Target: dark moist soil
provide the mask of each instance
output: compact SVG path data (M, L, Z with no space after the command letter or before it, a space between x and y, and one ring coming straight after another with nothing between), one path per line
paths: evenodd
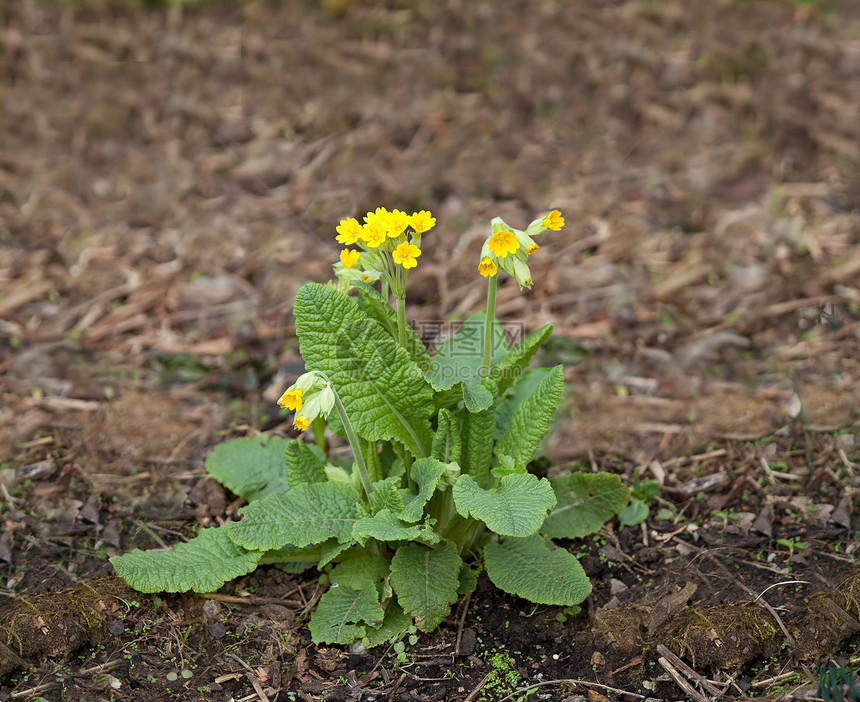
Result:
M339 0L180 5L93 0L62 4L23 0L0 7L0 571L0 700L505 700L716 699L721 697L847 694L860 658L856 501L860 460L860 4L845 1L385 2ZM596 538L562 544L580 556L595 588L580 612L533 605L494 590L485 577L436 632L407 647L402 661L391 647L362 652L312 646L305 623L320 591L314 578L264 568L210 595L141 596L116 579L106 558L135 548L169 545L234 517L241 502L207 478L202 461L219 440L262 433L291 435L274 402L301 368L290 313L294 292L303 281L329 279L336 221L381 206L431 210L439 220L409 281L413 323L461 318L483 306L484 282L474 271L491 216L519 226L555 206L568 222L532 259L534 290L522 294L510 280L499 286L498 313L528 331L553 321L556 332L540 363L565 362L571 395L547 449L549 471L610 470L632 485L636 473L662 485L644 525L622 528L611 522Z

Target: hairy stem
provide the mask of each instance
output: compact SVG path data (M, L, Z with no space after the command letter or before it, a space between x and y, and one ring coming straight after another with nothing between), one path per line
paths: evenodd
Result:
M398 341L401 347L406 347L406 330L405 307L405 297L396 297L397 310L398 332Z
M346 433L348 441L352 449L355 459L356 465L362 485L368 501L373 490L369 475L364 459L361 443L354 429L338 394L333 387L335 402L335 406Z
M484 334L484 346L481 373L482 380L489 376L491 353L493 342L493 335L494 329L496 293L498 276L490 276L488 279L488 290Z

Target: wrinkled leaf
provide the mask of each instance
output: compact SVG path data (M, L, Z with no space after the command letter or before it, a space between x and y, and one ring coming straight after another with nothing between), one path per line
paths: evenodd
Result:
M487 490L479 487L470 475L461 475L453 489L453 496L457 512L464 517L471 516L484 522L488 528L498 534L514 536L525 536L535 533L544 521L548 511L555 506L556 500L552 487L546 479L539 479L530 473L505 475L496 490Z
M539 604L570 606L581 603L590 594L592 587L589 579L577 559L564 549L549 547L539 534L523 538L509 538L500 543L488 543L484 549L484 558L488 576L495 585L504 591Z
M269 494L286 492L289 488L284 458L284 451L290 440L262 435L252 438L239 438L221 443L206 457L205 468L213 478L236 494L250 502L261 499Z
M193 591L203 593L215 591L226 582L253 571L263 555L262 551L246 549L233 543L228 536L224 527L204 529L200 534L187 542L177 544L169 550L137 550L110 559L117 573L134 589L144 593Z
M320 599L309 623L312 639L315 644L335 644L346 645L365 636L367 626L373 628L381 626L384 618L384 613L379 603L376 587L371 585L360 590L356 590L343 586L333 585Z
M578 472L571 475L554 477L550 480L557 499L557 506L547 518L540 531L551 538L578 538L597 532L605 522L617 515L628 503L629 491L621 482L619 476L605 472L593 473Z
M415 544L407 544L398 548L391 564L391 585L404 612L414 617L416 626L425 631L433 631L449 614L451 605L456 601L459 582L458 576L462 563L455 545L450 541L435 549Z
M228 535L233 542L245 548L267 550L281 547L287 544L302 547L322 542L333 537L342 543L350 540L353 526L356 521L357 494L351 485L337 482L302 484L283 494L274 494L255 502L240 510L244 518L239 522L232 522L226 525Z

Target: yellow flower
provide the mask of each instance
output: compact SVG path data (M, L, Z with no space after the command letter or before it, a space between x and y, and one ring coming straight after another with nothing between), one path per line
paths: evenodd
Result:
M278 401L278 405L283 408L292 411L296 411L302 408L302 395L303 389L300 387L294 390L289 390L284 393Z
M363 282L367 283L371 283L372 280L370 276L365 273L366 274L362 274L361 278Z
M340 252L340 259L345 268L352 268L358 261L360 257L360 252L355 250L345 249Z
M497 267L490 257L483 257L479 264L479 272L482 276L487 277L494 277L497 273Z
M501 229L490 237L488 245L489 251L493 253L498 257L505 258L509 255L507 254L516 252L520 247L519 240L513 232Z
M395 249L392 255L394 262L401 265L405 269L416 267L417 263L416 258L421 255L421 250L413 244L404 242Z
M361 236L361 226L355 218L349 218L341 220L336 230L338 233L336 240L340 243L346 245L354 244Z
M377 207L375 211L367 213L364 218L364 222L367 224L385 224L390 213L383 207Z
M563 227L565 223L564 219L559 210L553 210L544 217L542 224L545 229L558 231Z
M423 210L422 211L413 213L410 218L410 223L417 236L429 230L435 226L436 220L429 211Z
M385 242L387 238L386 231L382 223L377 218L362 227L362 240L371 248L378 248L381 244Z
M534 243L533 243L528 246L527 251L527 255L531 255L537 252L540 248L540 246Z
M294 426L298 429L302 431L307 430L310 424L310 420L300 415L296 415L294 419Z
M386 219L387 227L387 233L390 238L396 238L402 234L410 224L410 217L404 212L396 209L389 213Z

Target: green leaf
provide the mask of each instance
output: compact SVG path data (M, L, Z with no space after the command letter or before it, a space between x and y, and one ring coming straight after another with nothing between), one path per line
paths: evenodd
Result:
M505 433L496 445L495 450L497 455L506 454L513 458L515 464L524 465L530 461L549 428L563 395L564 378L562 365L557 365L540 382L532 394L518 406Z
M273 549L265 552L258 564L270 564L287 573L296 574L301 573L312 567L317 566L324 548L323 544L306 548L300 548L290 545L286 545L278 549Z
M337 585L333 585L321 598L309 622L312 640L316 644L334 644L347 645L364 636L366 632L365 624L374 628L382 625L384 613L379 603L376 587L371 585L359 590Z
M382 325L394 340L398 338L398 324L396 312L377 290L364 282L359 282L356 286L359 292L358 303L359 308ZM429 353L418 335L411 326L406 325L406 348L411 359L424 370L429 368L431 364Z
M592 587L589 579L577 559L564 549L551 549L539 534L523 538L509 538L498 544L490 542L484 547L484 560L490 580L502 590L539 604L569 606L581 603L590 594Z
M389 559L381 556L376 557L360 554L337 564L331 571L329 576L332 583L358 590L362 589L369 585L374 585L382 580L388 573L390 564Z
M435 458L423 458L415 461L412 466L410 472L411 478L418 488L418 495L405 494L403 500L404 506L399 515L401 519L410 522L416 522L421 519L425 505L430 499L436 490L438 483L445 471L445 465Z
M434 409L433 396L420 368L375 320L369 319L352 298L334 288L308 282L299 289L295 303L296 329L300 342L300 350L308 368L324 372L333 384L358 434L369 441L395 440L404 444L414 456L428 456L432 434L428 418Z
M316 564L318 569L321 569L333 561L346 551L355 546L350 542L341 543L336 539L330 539L321 545L320 561Z
M621 482L619 476L605 472L593 473L578 472L567 476L557 476L550 479L557 501L557 506L547 518L540 530L551 538L579 538L596 532L627 505L629 498L629 491Z
M412 624L412 618L404 613L402 609L397 602L392 600L387 605L382 626L378 629L370 630L366 633L367 643L368 648L387 643L393 638L399 638Z
M407 525L394 514L387 509L383 509L375 515L358 520L353 527L352 538L363 544L368 538L373 538L379 541L405 541L418 540L428 543L434 543L439 541L439 535L431 529L422 525Z
M381 460L378 446L376 442L360 439L360 449L364 458L367 471L371 483L374 483L382 479L383 475Z
M444 463L455 462L459 461L461 450L461 439L457 419L449 409L441 408L438 415L438 427L433 439L431 449L431 455Z
M495 409L491 406L487 410L476 413L466 412L463 421L463 445L462 456L460 461L463 472L473 477L479 486L487 486L494 441L494 436L496 425L496 416Z
M260 550L248 550L233 543L229 538L223 526L204 530L187 542L177 544L169 550L137 550L109 559L117 572L133 589L145 593L194 591L203 593L215 591L226 582L254 570L263 554Z
M372 512L376 513L383 509L387 509L391 512L397 514L403 509L404 501L403 497L400 492L399 487L402 479L398 476L394 476L374 483L370 500Z
M621 527L630 526L635 526L643 522L648 517L649 511L648 505L642 500L636 497L631 497L630 502L625 508L618 513L619 521Z
M511 457L505 454L498 455L498 465L490 471L494 477L500 478L510 474L522 474L528 472L526 465L517 465Z
M284 462L284 450L289 441L278 437L260 435L252 439L240 438L221 443L206 457L205 466L211 476L234 493L250 502L261 499L269 494L285 492L289 489Z
M481 570L480 568L473 568L465 564L461 569L458 575L459 584L458 588L458 592L461 596L467 594L475 589Z
M294 487L302 484L326 482L327 478L325 472L325 459L322 450L315 445L306 443L302 441L293 439L288 441L284 451L284 458L286 466L286 474L290 485Z
M518 379L508 388L504 394L500 394L496 406L496 418L495 439L500 439L505 433L518 406L532 395L539 384L550 371L550 368L527 368Z
M497 380L499 394L504 393L521 375L528 365L534 355L550 336L554 328L553 325L546 325L529 336L494 367L492 373L492 377Z
M284 494L275 494L251 504L239 511L244 516L241 522L232 522L226 525L230 539L235 543L246 548L265 550L281 547L286 544L302 547L322 542L332 537L343 543L350 540L353 526L356 521L357 494L351 485L333 482L300 485Z
M487 490L480 488L471 476L462 474L453 488L454 503L459 514L467 518L471 516L484 522L488 528L498 534L513 536L525 536L535 533L540 527L546 517L547 511L555 506L556 500L552 487L547 480L526 473L507 475L503 477L497 490Z
M462 384L463 398L468 412L479 412L490 406L493 400L493 393L482 384L481 372L483 357L485 312L479 312L465 320L457 334L440 346L427 375L427 380L436 392L448 390L458 383ZM508 350L504 330L496 319L493 326L493 341L491 351L491 366L506 357Z
M404 612L414 617L416 626L424 631L433 631L449 614L451 605L456 601L459 582L458 576L462 563L455 545L451 542L446 542L443 546L434 549L416 544L407 544L398 548L392 560L391 567L390 583Z

